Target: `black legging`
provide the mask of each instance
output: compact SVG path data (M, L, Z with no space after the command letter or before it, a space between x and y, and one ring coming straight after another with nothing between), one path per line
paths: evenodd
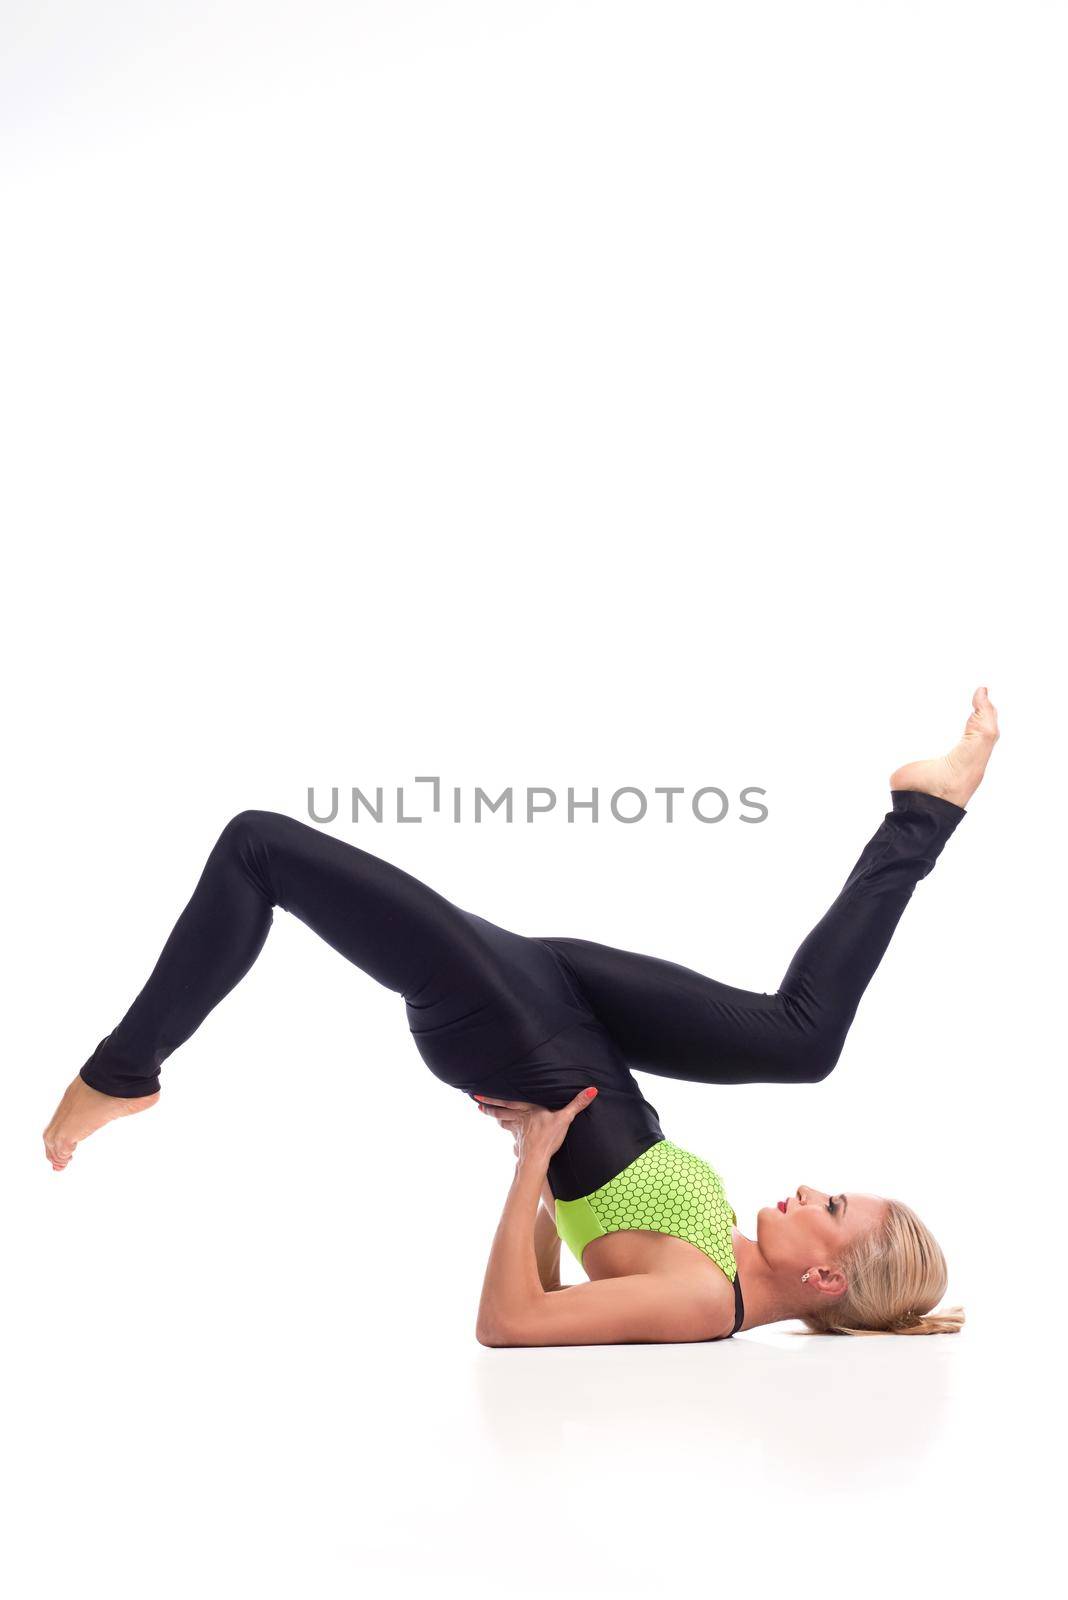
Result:
M134 1098L159 1089L158 1069L250 969L265 941L277 905L289 911L370 976L405 999L409 1028L430 1071L456 1089L527 1100L556 1110L591 1083L601 1092L574 1123L549 1168L550 1187L557 1198L574 1199L602 1185L663 1136L655 1110L645 1099L630 1069L703 1083L817 1082L836 1065L852 1018L918 880L928 873L965 811L950 802L912 791L893 791L892 808L869 841L833 905L798 949L776 993L753 992L728 986L675 963L578 939L522 937L463 910L412 876L377 856L285 815L247 810L226 824L147 982L118 1026L100 1042L80 1076L103 1093Z

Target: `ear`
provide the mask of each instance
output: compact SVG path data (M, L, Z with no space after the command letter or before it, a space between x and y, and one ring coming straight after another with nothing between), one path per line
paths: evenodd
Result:
M838 1268L828 1265L810 1269L809 1287L813 1287L833 1299L840 1298L847 1290L848 1284L844 1275Z

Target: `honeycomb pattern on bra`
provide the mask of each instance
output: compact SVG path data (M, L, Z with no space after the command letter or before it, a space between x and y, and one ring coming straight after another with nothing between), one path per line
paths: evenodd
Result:
M719 1265L733 1283L737 1270L730 1228L738 1221L725 1195L721 1178L706 1161L664 1139L651 1146L614 1178L585 1197L605 1233L632 1229L661 1232L693 1243Z

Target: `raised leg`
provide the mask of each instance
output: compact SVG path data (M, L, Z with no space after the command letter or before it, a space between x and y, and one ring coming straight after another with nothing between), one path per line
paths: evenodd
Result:
M78 1142L117 1117L148 1108L158 1099L160 1067L252 967L266 939L276 906L284 908L377 982L404 997L409 1030L424 1061L441 1080L457 1088L510 1062L520 1062L578 1015L554 958L541 945L468 913L392 863L282 814L246 810L227 823L210 854L192 896L173 929L145 985L119 1023L101 1042L68 1088L44 1134L45 1151L57 1171L67 1164Z
M398 993L418 995L421 1004L471 1004L476 938L466 914L426 885L383 859L285 815L266 811L245 811L227 823L208 858L193 895L175 925L146 984L116 1028L103 1039L79 1074L85 1083L108 1095L138 1098L158 1091L160 1067L246 974L262 949L278 905L306 923L314 932L379 983Z
M825 1078L837 1062L857 1006L886 949L917 882L928 873L965 811L947 800L920 792L894 791L891 810L864 849L833 905L803 942L775 993L750 991L726 985L676 963L576 939L547 940L567 962L588 1001L634 1069L704 1083L813 1082Z

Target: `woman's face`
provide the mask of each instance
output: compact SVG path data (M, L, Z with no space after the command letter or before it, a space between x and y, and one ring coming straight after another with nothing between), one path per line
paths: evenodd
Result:
M760 1208L757 1219L757 1241L764 1258L775 1271L800 1277L807 1271L810 1275L809 1287L840 1293L845 1286L840 1274L835 1277L834 1268L844 1250L886 1220L887 1202L879 1197L855 1192L826 1193L804 1185L776 1205Z

